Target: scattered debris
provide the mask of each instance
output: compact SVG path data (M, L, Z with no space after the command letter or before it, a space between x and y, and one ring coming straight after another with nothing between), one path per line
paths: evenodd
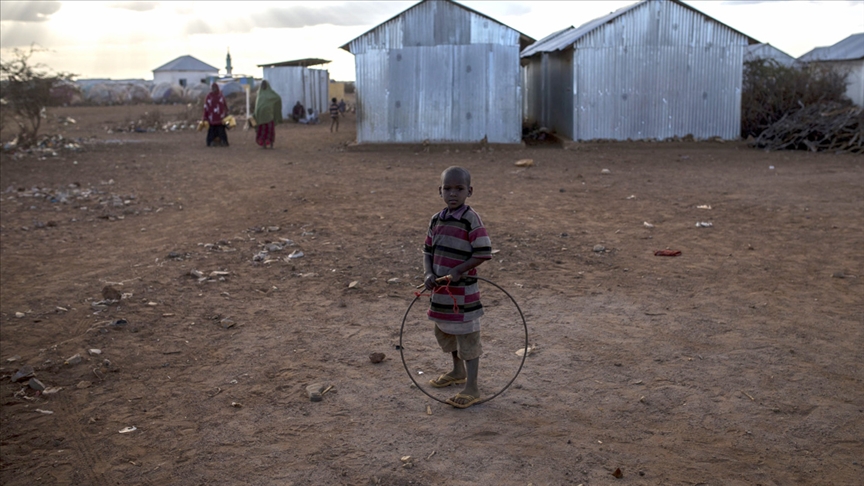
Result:
M665 250L657 250L654 252L654 256L658 256L671 257L679 256L683 253L679 250L663 249Z
M39 380L35 378L30 378L29 382L28 383L29 388L41 392L45 390L46 386Z
M315 402L319 402L323 400L323 393L326 388L324 384L320 383L314 383L306 386L306 391L311 401Z
M49 410L45 410L39 409L38 408L34 410L35 412L43 414L53 414L54 412Z
M301 258L305 256L303 252L299 250L295 250L287 257L290 259L296 259Z
M699 209L705 209L710 210L713 208L709 205L697 205L696 208Z
M709 227L713 227L713 223L711 222L697 222L695 226L697 227L701 227L705 228Z
M122 294L110 285L103 287L102 292L103 299L110 301L118 302L122 299Z
M348 288L350 289L357 288L359 284L359 281L353 281L349 283Z
M516 355L521 357L530 355L536 348L536 346L537 345L529 344L527 348L522 348L518 349L515 353Z
M515 162L515 166L522 167L530 167L534 166L534 162L533 159L522 159Z
M24 365L12 376L11 380L16 383L26 381L35 376L35 372L32 366L28 365Z
M373 364L377 364L383 362L386 356L384 353L377 352L374 352L369 355L369 359Z
M21 318L25 317L26 314L22 312L16 312L15 315L16 318Z
M80 354L76 354L66 359L64 362L65 365L75 365L80 364L83 360L83 359Z
M644 223L643 221L643 226L647 228L652 228L656 227L652 224L646 221Z
M123 428L119 432L120 434L124 434L133 432L137 430L138 430L136 426L131 426Z
M601 253L606 251L606 250L605 246L601 245L598 244L593 247L593 252L597 253Z
M623 476L623 474L620 468L616 468L614 472L613 471L612 476L618 479L622 478Z
M92 382L84 380L81 381L76 384L76 388L80 389L84 389L88 388L92 386Z
M608 175L612 173L611 170L605 168L601 170L601 174Z
M232 407L237 408L242 408L242 404L241 403L232 401L231 404Z

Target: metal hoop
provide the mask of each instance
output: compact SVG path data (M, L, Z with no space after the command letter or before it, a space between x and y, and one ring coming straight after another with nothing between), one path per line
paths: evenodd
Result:
M525 338L524 347L525 351L519 366L513 378L499 391L493 395L476 403L478 404L485 403L493 399L501 394L508 389L518 376L522 369L528 354L528 345L529 347L527 322L521 309L516 301L508 292L498 285L491 281L485 278L477 276L471 276L471 278L481 280L501 290L513 303L519 313L523 325ZM407 365L404 354L403 339L404 329L407 318L410 311L421 295L417 294L408 307L403 317L400 329L399 340L399 346L400 356L404 367L409 377L419 390L432 399L441 403L447 404L445 400L442 400L428 393L415 379Z

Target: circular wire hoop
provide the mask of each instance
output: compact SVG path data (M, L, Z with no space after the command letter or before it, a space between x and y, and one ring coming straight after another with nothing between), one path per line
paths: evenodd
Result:
M470 277L483 281L495 287L505 294L515 306L521 319L524 331L524 352L518 368L515 374L510 380L501 390L476 404L485 403L500 395L509 388L521 372L528 354L529 343L527 322L521 309L516 301L508 292L498 285L491 281L485 278L477 276ZM432 399L441 403L447 404L447 402L428 393L415 379L407 365L404 354L403 337L406 321L412 308L421 296L417 294L408 307L403 317L400 328L399 339L399 347L400 355L404 368L412 382L416 385L419 390Z

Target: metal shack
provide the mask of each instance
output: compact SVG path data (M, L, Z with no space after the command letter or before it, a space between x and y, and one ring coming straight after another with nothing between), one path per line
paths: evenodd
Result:
M757 41L677 0L645 0L589 22L577 28L571 27L552 34L525 49L521 54L526 88L525 118L575 140L611 139L616 140L641 139L661 139L690 135L698 139L717 137L734 140L740 135L741 95L744 51L748 45Z
M328 60L312 58L257 65L263 68L263 78L282 99L282 114L285 119L289 118L292 109L298 100L307 109L312 108L321 116L329 107L328 91L329 87L329 71L321 69L309 69L310 66L326 64Z
M357 106L357 143L459 142L521 143L521 99L519 53L534 40L478 12L448 0L424 0L341 47L355 55Z
M847 84L846 94L857 106L864 106L864 33L857 33L850 36L831 46L816 48L798 58L798 62L825 66L847 76L846 80Z

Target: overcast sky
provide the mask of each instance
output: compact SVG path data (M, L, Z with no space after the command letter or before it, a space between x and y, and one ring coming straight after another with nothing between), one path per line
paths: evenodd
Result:
M0 4L0 53L5 61L13 48L27 49L34 43L49 50L34 56L33 60L56 70L76 73L79 78L152 79L152 70L182 55L191 55L224 71L226 51L230 48L234 73L261 76L259 64L304 58L321 58L333 61L325 66L334 80L351 80L355 79L353 56L339 47L417 3L413 1L271 2L232 1L167 2L151 1L129 2L43 1L23 2L2 0ZM767 42L796 58L815 47L831 45L854 33L864 32L864 0L850 1L715 0L711 1L688 1L687 4L761 42ZM577 26L635 1L466 1L458 2L538 40L553 32L572 25Z

